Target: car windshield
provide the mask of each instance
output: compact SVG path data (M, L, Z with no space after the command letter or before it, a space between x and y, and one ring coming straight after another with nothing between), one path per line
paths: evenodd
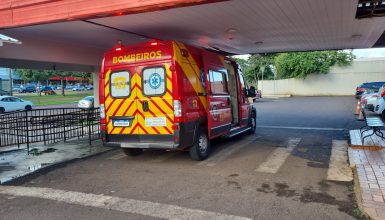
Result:
M83 100L92 101L95 99L91 96L89 96L84 98L83 99Z

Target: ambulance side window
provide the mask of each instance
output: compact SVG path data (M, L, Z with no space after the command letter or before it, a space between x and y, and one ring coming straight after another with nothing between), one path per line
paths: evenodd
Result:
M245 84L244 77L242 71L239 69L238 69L240 81L242 88L240 89L242 89L246 88L247 90L247 86Z
M130 73L127 71L117 71L119 72L115 72L111 73L110 80L110 93L113 98L124 98L129 96L130 94Z
M225 73L218 71L209 70L209 75L210 89L212 94L226 94L228 93L227 78Z
M160 96L165 94L166 88L166 82L165 77L166 79L166 73L164 67L158 67L160 66L156 67L153 67L145 68L142 73L143 81L143 91L144 95L149 96Z

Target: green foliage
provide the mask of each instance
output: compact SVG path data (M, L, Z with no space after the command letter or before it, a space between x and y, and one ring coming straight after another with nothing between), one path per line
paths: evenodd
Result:
M336 65L343 66L350 65L355 56L351 52L337 51L316 51L312 52L303 52L283 53L278 55L275 60L275 65L279 78L283 79L288 78L306 78L310 74L327 74L329 71L331 66Z
M248 59L248 60L241 59L237 59L237 61L240 65L248 82L252 82L257 83L258 79L274 79L274 72L273 70L274 66L275 54L264 54L262 55L251 55Z
M41 70L23 69L17 69L16 72L17 75L22 79L27 82L36 82L40 83L45 81L49 79L52 77L53 71L49 70Z
M350 65L354 58L353 52L339 51L315 51L311 52L293 52L289 53L273 54L251 55L247 60L243 59L237 59L237 61L240 65L248 82L258 83L256 82L261 79L268 80L274 79L274 72L276 72L276 78L280 79L291 78L305 78L310 74L327 74L333 65L344 66Z
M17 69L16 72L17 75L26 82L37 82L38 84L43 83L44 83L52 77L55 76L59 76L61 79L61 86L62 84L61 93L64 97L65 96L65 92L64 87L66 86L65 83L64 78L68 76L73 76L78 77L87 78L91 76L91 73L80 72L66 71L46 70L25 69Z

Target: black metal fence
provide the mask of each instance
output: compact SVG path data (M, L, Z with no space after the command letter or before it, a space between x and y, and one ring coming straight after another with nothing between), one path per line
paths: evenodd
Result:
M45 144L55 143L61 141L65 141L75 138L88 137L89 145L92 141L100 138L100 131L99 108L88 109L70 108L54 108L50 109L36 109L5 113L0 115L0 147L11 146L17 146L26 145L28 152L31 143L41 142Z

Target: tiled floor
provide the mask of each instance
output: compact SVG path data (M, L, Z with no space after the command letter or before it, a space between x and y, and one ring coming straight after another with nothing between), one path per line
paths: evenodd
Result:
M363 208L364 208L366 212L371 218L379 220L385 220L385 149L375 151L366 149L355 149L349 148L349 159L351 164L356 167L361 192Z

